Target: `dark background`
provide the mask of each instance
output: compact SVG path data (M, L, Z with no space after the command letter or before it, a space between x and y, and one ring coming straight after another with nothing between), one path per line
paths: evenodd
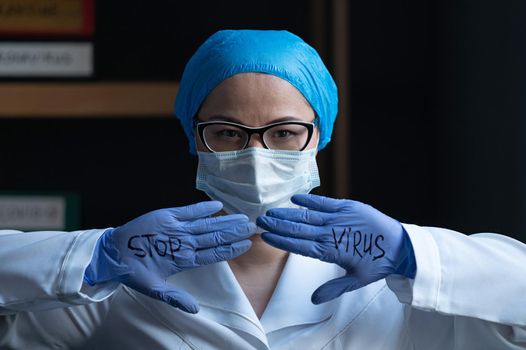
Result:
M526 149L524 144L526 107L526 2L493 0L412 1L350 1L350 114L339 118L350 118L350 197L366 202L403 222L452 228L467 233L486 231L503 233L526 241L526 221L524 216L526 193L524 157ZM206 198L194 189L196 159L187 153L187 141L176 119L144 116L144 118L0 119L0 146L2 157L0 172L0 190L76 192L80 195L82 229L118 225L147 211L162 207L185 205ZM315 46L312 23L313 11L308 1L268 1L248 6L246 1L200 1L182 2L125 0L96 2L95 71L94 81L178 80L187 60L203 40L218 29L235 28L288 29ZM322 56L332 72L330 29L327 28ZM322 170L325 194L336 196L328 167ZM331 24L331 1L325 1L325 23ZM322 152L329 161L333 150L331 146Z
M353 195L381 208L403 221L450 228L469 233L484 231L505 233L526 241L525 200L525 168L526 68L526 1L444 1L429 1L375 2L353 1L351 13L351 110L351 166Z

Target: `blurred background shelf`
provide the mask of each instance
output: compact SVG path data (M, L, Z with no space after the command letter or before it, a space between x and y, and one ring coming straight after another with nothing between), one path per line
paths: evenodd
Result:
M151 116L164 116L168 117L172 114L174 98L179 84L175 82L142 82L105 82L71 83L0 83L0 118L26 117L33 118L37 117L50 118L73 117L85 117L94 118L111 116L127 118Z

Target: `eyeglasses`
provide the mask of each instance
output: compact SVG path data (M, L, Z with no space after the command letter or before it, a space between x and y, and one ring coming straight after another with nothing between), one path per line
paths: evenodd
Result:
M248 127L244 125L232 122L224 121L210 121L206 122L200 122L196 124L198 134L202 142L210 152L236 151L246 148L253 134L259 134L265 148L273 150L282 150L303 151L311 139L315 125L315 122L287 121L270 124L262 127Z

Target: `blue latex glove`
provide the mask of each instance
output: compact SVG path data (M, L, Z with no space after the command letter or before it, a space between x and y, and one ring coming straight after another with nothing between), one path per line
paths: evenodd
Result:
M339 265L348 272L345 276L327 282L318 288L312 295L312 303L318 304L331 300L346 292L354 290L381 279L391 274L399 274L413 279L417 270L413 249L409 238L402 225L397 221L387 216L370 206L360 202L349 200L341 200L309 194L292 196L292 202L306 208L278 208L267 211L266 215L258 217L257 225L268 231L261 235L264 241L278 248Z
M122 226L105 231L98 242L91 262L85 272L84 281L91 285L108 281L118 281L144 294L191 313L198 313L198 303L191 295L167 283L166 278L181 271L234 258L246 252L252 244L247 238L256 232L256 226L248 221L247 216L240 214L208 217L222 209L221 201L208 201L184 207L157 210L143 215Z

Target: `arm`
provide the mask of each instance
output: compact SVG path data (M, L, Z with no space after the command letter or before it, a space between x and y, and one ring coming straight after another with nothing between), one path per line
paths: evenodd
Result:
M109 297L121 283L147 295L189 312L198 312L198 306L191 295L166 282L167 277L183 270L230 259L243 253L251 246L247 238L255 232L255 226L245 215L231 215L208 217L223 208L220 202L204 202L180 208L161 209L143 215L115 229L67 232L41 232L25 233L14 231L0 231L0 261L7 262L0 264L0 316L0 348L33 348L48 344L71 348L84 343L99 326L108 311L110 301Z
M451 230L404 225L412 243L418 268L414 280L395 275L387 276L386 281L400 301L419 310L435 312L456 317L455 324L457 342L463 344L484 339L488 347L492 346L526 348L526 245L509 237L491 233L481 233L468 236ZM427 317L416 311L410 323L416 335L422 327L421 319Z
M0 297L0 314L8 314L23 311L43 310L79 304L85 304L100 301L112 294L118 283L109 283L92 286L83 283L84 271L89 264L98 238L103 234L105 230L88 230L71 232L54 232L50 231L25 233L16 231L0 231Z
M491 344L503 349L526 349L526 311L524 293L526 289L526 278L523 270L526 265L526 246L510 238L494 234L481 234L468 237L453 231L404 225L365 204L349 200L338 200L312 195L297 195L292 198L293 202L306 208L296 209L272 209L264 216L258 218L258 224L270 232L262 235L265 241L279 248L338 264L348 272L345 276L325 283L314 292L312 299L315 303L324 302L383 278L387 279L390 287L396 294L400 301L412 307L408 314L409 320L408 326L416 344L425 348L426 342L433 341L433 322L449 322L454 319L450 336L455 338L456 348L469 349L477 346L460 346L460 344Z
M109 297L119 284L108 283L91 287L83 282L84 271L90 262L97 240L105 230L94 230L70 232L32 232L28 233L0 230L0 307L0 348L26 349L41 348L45 344L59 344L65 348L73 348L86 340L100 324L106 313L109 305Z
M489 321L513 325L526 326L526 245L509 237L490 233L484 233L467 236L450 230L435 228L425 228L412 225L404 225L414 248L417 265L417 271L414 281L393 275L387 278L388 285L397 295L400 301L420 309L450 314L473 317Z
M199 310L195 300L185 292L166 283L167 277L184 270L225 260L241 255L250 248L251 243L247 238L255 232L255 225L243 214L209 217L223 208L216 200L178 208L160 209L143 215L115 229L68 232L43 232L25 233L14 231L0 231L0 261L7 262L0 265L0 314L7 314L22 311L35 311L100 301L111 295L118 285L122 283L142 293L194 314Z

